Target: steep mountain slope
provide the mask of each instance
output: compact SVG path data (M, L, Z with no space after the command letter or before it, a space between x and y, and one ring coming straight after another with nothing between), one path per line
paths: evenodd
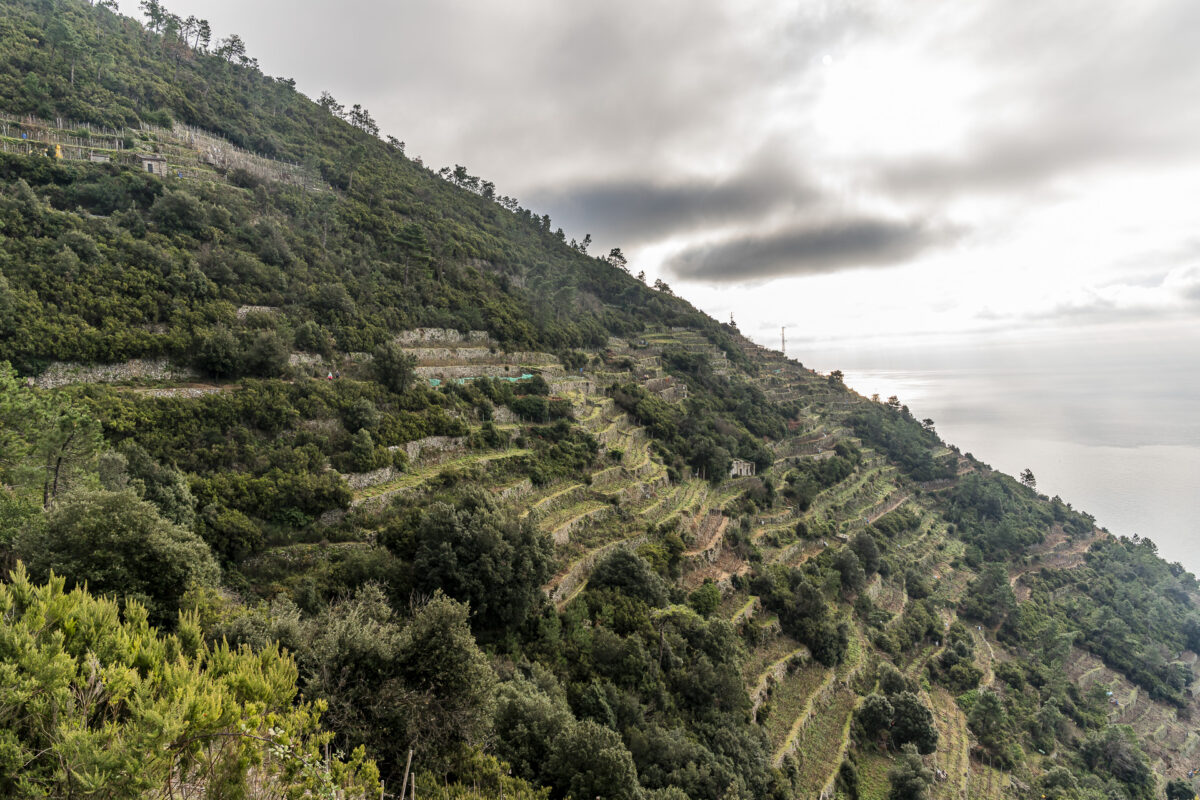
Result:
M155 622L171 629L181 608L209 639L295 652L302 691L329 703L325 720L345 749L364 744L393 790L414 760L422 793L458 796L447 780L502 796L645 797L970 797L1149 798L1192 777L1192 670L1200 644L1195 578L1158 558L1150 541L1113 538L1086 516L957 452L897 401L868 400L702 315L663 286L650 290L612 259L594 259L464 170L434 173L375 136L361 108L344 119L261 73L228 41L205 53L191 29L151 3L152 31L96 5L12 1L0 8L0 175L0 353L29 384L1 376L0 544L5 558L121 598L140 598ZM165 565L209 549L222 573L188 564L168 581Z

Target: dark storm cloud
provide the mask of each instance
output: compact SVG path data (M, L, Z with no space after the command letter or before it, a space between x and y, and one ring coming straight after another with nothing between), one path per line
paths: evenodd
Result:
M626 247L704 228L717 228L754 222L783 209L795 211L819 201L819 193L801 180L793 178L783 170L752 169L721 179L652 177L576 183L535 191L527 197L534 207L555 209L555 222L573 230L585 230Z
M667 265L668 270L681 279L721 283L818 274L854 268L894 266L903 263L928 248L944 243L953 237L953 233L924 224L863 218L836 221L821 225L792 228L768 234L747 235L716 243L689 248L672 258Z

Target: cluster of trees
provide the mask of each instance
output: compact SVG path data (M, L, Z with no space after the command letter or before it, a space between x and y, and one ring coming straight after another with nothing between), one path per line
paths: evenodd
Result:
M1196 580L1179 565L1162 562L1151 539L1101 539L1092 546L1082 567L1072 570L1045 570L1030 579L1035 589L1030 602L1022 605L1020 618L1010 619L1009 632L1019 642L1031 636L1038 616L1048 617L1064 629L1075 631L1078 644L1098 656L1111 668L1121 672L1156 699L1182 706L1188 703L1193 675L1190 668L1174 659L1181 650L1200 647L1200 619L1192 598L1197 587Z
M946 518L955 524L959 536L967 543L966 558L971 565L978 566L987 561L1006 561L1016 557L1028 547L1041 543L1056 520L1052 509L1041 503L1012 479L999 473L983 473L975 472L963 477L950 494Z
M956 460L953 456L935 459L932 452L943 444L931 427L927 428L917 421L905 407L899 407L871 405L854 411L847 418L846 422L856 435L868 444L885 452L889 459L916 481L927 481L953 477L956 473Z
M689 398L681 403L670 403L634 383L610 386L609 393L618 406L635 418L659 444L659 450L675 480L693 471L715 483L727 477L733 458L740 458L754 462L760 470L771 464L774 458L754 430L761 428L755 421L768 414L783 428L783 418L772 405L755 406L747 402L730 408L729 394L689 394ZM726 386L732 388L734 383L726 381Z
M932 671L935 679L947 686L953 693L960 694L976 688L979 684L983 674L981 669L975 665L975 646L973 637L962 623L955 621L946 632L944 649L934 664Z
M807 511L818 494L844 480L852 474L861 460L861 453L852 442L839 442L836 446L836 454L833 458L823 459L806 458L793 460L792 467L785 476L785 486L779 491L785 501L802 511Z
M849 645L850 623L836 618L824 593L818 576L810 575L799 569L772 568L771 570L756 574L751 585L752 592L761 598L764 606L779 615L780 624L784 632L806 645L817 660L828 666L834 666L842 662Z
M783 798L787 785L771 767L769 746L760 729L745 725L750 705L740 667L742 645L731 623L718 617L706 619L688 606L651 563L636 553L618 549L597 564L581 598L556 619L547 619L525 652L548 654L554 675L535 665L525 671L528 682L519 681L510 689L499 738L501 756L554 788L556 794L578 797L719 798L731 796ZM570 747L575 761L564 758L563 747Z
M652 291L607 260L585 256L586 245L568 246L529 211L508 209L444 181L381 140L365 108L336 117L337 101L316 104L296 93L290 82L265 77L237 46L211 53L196 39L201 21L177 23L160 5L148 6L149 30L119 15L68 1L52 13L35 1L5 4L6 46L0 56L0 104L11 113L68 118L119 128L146 122L169 126L172 117L219 133L243 148L308 166L344 192L316 194L231 173L229 185L166 180L120 164L95 165L5 154L0 163L11 200L0 212L7 235L0 249L1 302L14 307L12 336L4 336L0 354L28 373L50 359L104 361L164 353L191 363L212 336L217 369L230 370L229 359L216 358L229 339L214 329L235 327L232 310L242 304L280 306L293 332L309 321L324 329L316 338L341 351L370 351L396 329L420 326L484 329L509 346L550 350L602 345L609 335L637 333L648 323L687 324L724 337L721 327L681 300ZM40 45L45 27L56 19L76 27L89 47L112 67L98 85L71 87L66 65ZM186 58L175 58L168 43L186 40Z
M877 673L877 683L879 691L868 695L855 713L855 723L860 736L867 742L872 742L882 747L899 749L911 744L920 754L929 754L937 749L938 735L930 709L921 701L915 686L888 662L882 662Z

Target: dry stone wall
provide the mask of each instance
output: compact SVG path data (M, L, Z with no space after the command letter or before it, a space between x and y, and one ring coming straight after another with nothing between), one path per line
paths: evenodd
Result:
M437 343L448 344L466 342L478 342L485 343L489 341L489 337L486 331L470 331L464 334L454 329L432 328L419 328L399 333L395 340L400 345L417 345L425 343Z
M70 362L55 362L44 372L28 382L39 388L55 388L72 384L91 383L115 383L127 381L181 381L194 380L200 376L190 369L173 366L166 358L152 359L137 359L115 364L94 364L88 365Z
M279 313L279 308L273 306L243 305L236 310L236 318L242 321L252 314L273 315Z
M635 549L649 539L648 534L642 534L631 538L611 543L592 551L574 564L558 583L549 593L549 599L556 604L560 603L570 597L586 580L596 562L603 556L619 548Z
M359 490L396 480L403 474L393 467L385 467L372 471L360 473L349 473L343 474L343 478L352 490Z
M462 452L465 448L465 437L431 436L398 446L403 448L410 464L432 465L438 463L455 454Z
M555 545L564 545L568 543L572 532L578 530L585 525L598 522L613 516L614 512L612 506L603 506L584 513L577 517L566 521L551 531L551 538Z
M514 424L520 422L519 416L506 406L496 406L492 412L492 421L497 424Z
M516 502L532 493L533 487L531 480L528 478L524 478L516 483L496 489L494 493L497 500L502 503Z

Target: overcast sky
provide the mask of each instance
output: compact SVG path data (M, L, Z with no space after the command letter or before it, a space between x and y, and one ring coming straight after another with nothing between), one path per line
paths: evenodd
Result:
M176 0L170 10L208 18L219 35L237 31L268 74L293 77L311 98L328 89L344 104L363 103L382 126L433 167L462 164L580 238L591 232L596 253L620 245L632 262L722 320L734 314L742 330L763 343L776 343L782 325L796 348L871 348L1051 337L1067 340L1195 334L1200 299L1200 4L1192 0L1042 0L1034 5L986 0L968 3L561 0L409 0L397 2L283 0Z

